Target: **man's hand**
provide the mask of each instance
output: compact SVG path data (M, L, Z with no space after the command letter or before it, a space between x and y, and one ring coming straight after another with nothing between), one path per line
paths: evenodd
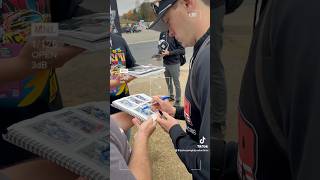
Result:
M160 55L163 57L170 55L170 52L168 50L164 50Z
M84 49L76 47L70 46L65 47L60 44L54 40L48 40L43 37L34 38L27 42L19 53L18 58L22 61L20 61L28 71L33 71L37 70L55 68L60 67L66 62L75 56L84 51ZM36 66L34 65L41 63L41 67Z
M128 83L137 78L135 77L130 75L128 78L128 80L126 82Z
M109 117L112 118L118 125L118 126L126 132L134 125L132 121L133 116L130 115L124 112L120 112L113 114Z
M135 118L133 118L132 121L138 128L138 130L135 136L135 139L139 139L140 140L145 139L143 140L148 140L149 138L156 128L156 121L155 121L152 119L151 118L142 123L141 122L139 119Z
M160 110L163 112L167 112L170 116L174 116L176 112L176 108L172 106L172 105L169 101L165 101L163 100L158 96L153 96L152 104L152 109L153 111Z
M138 127L138 130L134 137L134 143L133 143L131 156L129 164L129 168L132 173L135 177L136 179L141 180L148 180L152 179L152 171L151 169L152 165L149 157L148 146L148 140L151 135L154 131L156 127L156 123L157 122L152 119L151 118L142 123L137 118L133 118L132 120L134 124Z
M159 124L168 134L170 130L174 125L179 124L178 121L177 119L176 121L176 119L172 117L168 114L166 112L162 112L163 114L163 116L157 119L158 124Z

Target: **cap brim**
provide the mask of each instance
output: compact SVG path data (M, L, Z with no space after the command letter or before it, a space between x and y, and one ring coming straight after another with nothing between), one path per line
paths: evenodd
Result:
M156 20L152 22L148 29L154 30L156 31L163 32L168 31L169 27L168 26L162 19L163 17L172 6L172 4L170 4L157 16Z
M148 29L150 29L156 31L163 32L168 31L168 25L162 20L162 16L160 17L159 17L154 21L152 22Z

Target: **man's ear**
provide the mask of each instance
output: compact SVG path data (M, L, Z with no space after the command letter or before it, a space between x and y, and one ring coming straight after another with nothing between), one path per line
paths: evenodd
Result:
M196 5L197 7L196 1L199 1L197 0L183 0L183 2L188 12L188 13L196 10Z
M199 11L196 9L198 8L197 5L198 7L197 1L200 1L198 0L183 0L183 2L185 6L189 17L194 18L199 17Z

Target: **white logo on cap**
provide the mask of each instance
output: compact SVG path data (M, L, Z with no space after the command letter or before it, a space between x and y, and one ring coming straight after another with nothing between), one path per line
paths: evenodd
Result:
M164 9L159 12L159 14L160 14L165 11L170 7L172 6L172 4L168 4L170 5L167 5Z

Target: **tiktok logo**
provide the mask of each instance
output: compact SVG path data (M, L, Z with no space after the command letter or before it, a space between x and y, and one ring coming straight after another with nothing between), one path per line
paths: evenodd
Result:
M199 141L201 145L197 145L198 148L201 149L208 149L208 145L204 145L206 138L203 136Z
M200 144L204 144L204 141L207 139L203 136L200 140Z

